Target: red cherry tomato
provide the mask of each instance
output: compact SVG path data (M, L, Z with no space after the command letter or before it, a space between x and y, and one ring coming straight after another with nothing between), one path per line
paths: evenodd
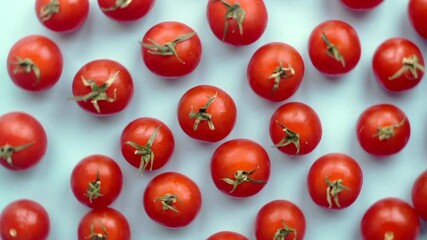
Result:
M168 126L166 124L159 120L152 118L144 117L146 118L139 118L134 120L127 125L122 132L120 140L122 156L133 166L137 168L139 173L141 173L145 170L149 171L158 169L164 166L170 159L173 153L175 145L174 137Z
M211 158L210 170L212 179L216 187L221 191L231 196L240 198L253 196L262 190L269 179L270 175L270 159L265 149L260 145L252 140L244 139L233 139L222 144L216 149Z
M176 228L184 227L190 224L197 217L202 205L202 198L201 193L196 183L186 176L180 173L174 172L167 172L156 176L149 182L145 190L143 198L143 205L147 214L152 220L165 227Z
M72 191L77 200L84 205L93 208L104 208L108 206L116 200L120 193L122 188L123 179L121 170L118 164L112 159L103 155L91 155L81 160L74 168L71 175L71 179L70 183Z
M114 20L120 21L122 22L135 21L144 17L150 11L154 4L156 0L133 0L129 1L117 0L98 0L98 4L104 14L108 17Z
M100 115L105 115L117 113L125 109L133 97L134 89L133 80L128 70L122 65L116 61L105 59L98 59L90 62L84 65L76 74L73 80L72 89L74 95L71 99L76 101L81 108L89 112Z
M209 239L206 240L247 240L249 239L239 233L228 231L222 231L214 234L207 238Z
M424 74L424 59L422 54L418 47L412 42L404 38L391 38L382 43L376 50L373 57L372 66L375 77L377 81L382 87L390 92L394 92L397 93L409 90L417 86L422 79Z
M359 165L354 159L347 155L339 153L333 153L324 155L316 160L311 167L308 173L307 180L307 185L310 196L315 203L320 207L339 210L349 207L358 197L362 188L363 178L362 170Z
M309 106L303 103L297 102L290 102L282 105L274 112L270 120L269 131L271 140L279 150L288 155L303 155L312 152L317 146L319 144L322 137L322 126L319 118L316 112Z
M114 209L110 208L102 208L100 209L94 209L89 212L83 216L79 223L78 228L78 240L96 239L121 240L131 240L131 231L130 226L126 218L121 213Z
M42 125L32 116L26 113L20 112L11 112L0 116L0 164L6 168L12 170L25 170L33 167L42 160L47 150L48 141L46 133Z
M42 205L34 201L26 199L20 199L22 200L17 200L7 205L2 211L0 215L0 238L4 240L47 240L50 230L50 224L49 215Z
M202 45L198 35L192 28L183 23L170 21L156 24L146 32L141 42L141 52L143 60L148 69L158 75L167 78L178 78L189 74L195 70L201 60L202 50Z
M89 13L89 0L35 0L35 9L37 17L40 23L49 29L56 32L70 32L78 30L81 26L85 23Z
M427 170L423 172L422 172L416 179L413 185L411 193L411 197L414 208L417 213L423 220L427 221Z
M268 100L276 102L283 101L292 96L299 88L303 79L305 69L303 59L297 50L288 44L279 42L271 42L260 47L253 55L247 67L247 79L253 91L260 96Z
M207 6L207 13L206 13L209 25L214 35L221 41L234 46L242 46L251 44L260 38L264 32L266 28L268 20L268 14L263 0L209 0Z
M416 31L420 36L427 39L427 13L426 15L427 9L427 1L425 0L409 0L407 12L410 23Z
M356 124L356 132L358 140L363 149L367 152L374 155L385 156L394 154L402 150L406 145L409 140L411 131L409 120L404 112L395 106L390 104L379 104L370 107L363 111L359 117Z
M257 240L270 240L274 239L293 240L300 240L304 239L306 228L306 222L304 214L298 206L291 202L286 200L274 200L264 205L257 213L255 224L255 235Z
M342 3L349 8L354 10L358 10L363 11L370 10L376 7L384 1L382 0L340 0L341 2Z
M58 46L50 39L41 35L30 35L21 39L14 44L10 50L8 55L7 64L8 73L13 82L18 86L25 90L32 91L40 91L52 88L58 81L62 73L63 65L63 58L62 53Z
M308 45L308 51L310 59L314 67L320 72L328 76L339 76L349 72L357 66L361 56L361 46L358 35L354 28L352 26L345 22L337 20L330 20L322 23L315 27L315 28L310 35Z

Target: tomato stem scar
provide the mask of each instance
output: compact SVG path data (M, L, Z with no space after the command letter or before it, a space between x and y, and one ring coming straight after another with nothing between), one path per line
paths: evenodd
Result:
M143 174L141 173L145 170L149 163L151 164L149 170L151 171L153 167L154 159L154 153L152 150L152 146L160 128L160 126L158 126L154 131L150 137L146 145L142 146L139 145L134 142L130 141L125 142L125 144L127 144L131 146L136 149L134 153L136 155L141 155L141 159L138 171L138 174Z
M282 128L286 135L283 139L273 146L276 147L283 147L292 144L296 147L296 151L295 155L298 155L300 151L300 140L299 142L300 137L298 133L291 130L287 128L287 127L276 120L276 123Z
M16 66L13 71L14 74L21 73L23 73L22 72L27 74L31 72L33 72L36 77L36 81L33 84L33 86L36 86L39 82L41 77L41 73L39 68L31 59L27 58L24 59L18 56L16 56L17 61L12 63L16 65Z
M51 0L50 2L42 7L40 11L40 16L42 21L44 22L50 19L52 16L60 11L60 5L59 0Z
M32 142L14 147L8 144L5 145L0 148L0 159L4 159L10 166L13 166L13 163L12 156L14 152L18 152L23 150L35 144L35 141Z
M274 79L274 85L272 91L270 95L273 95L276 90L278 89L280 82L281 79L286 78L290 78L295 75L295 71L289 63L288 62L288 67L283 67L283 65L282 61L279 61L279 66L275 68L275 69L268 79Z
M207 114L207 109L211 106L216 99L218 93L217 91L213 97L208 97L208 100L204 106L200 108L199 109L197 112L195 112L193 106L191 107L191 111L189 114L189 118L191 119L195 118L196 119L193 126L193 130L196 131L197 131L199 123L202 121L207 121L210 130L215 130L215 127L212 120L212 115L208 113Z
M388 77L389 80L393 80L400 77L405 74L408 79L417 79L419 76L417 70L424 72L425 69L424 66L419 63L419 59L416 55L412 55L406 58L403 58L402 63L402 67L395 73L392 76ZM408 72L413 76L408 76Z
M101 181L99 175L99 171L97 171L96 180L88 183L88 187L85 194L84 195L88 197L89 197L90 204L91 202L92 204L92 200L97 198L101 196L103 196L104 195L100 193L101 191Z
M294 238L292 239L296 240L297 238L297 233L296 229L292 228L291 228L288 226L286 224L283 219L283 227L278 229L277 230L274 235L273 238L273 240L285 240L289 234L293 233L294 234Z
M345 190L349 190L351 189L344 185L343 184L341 179L334 181L332 181L328 180L329 176L329 175L324 178L325 183L329 186L326 189L326 194L328 205L329 203L329 208L332 208L332 197L337 207L341 207L338 196L339 194L340 193Z
M153 200L155 201L160 200L162 203L162 209L165 210L170 210L174 212L179 213L179 209L178 211L174 206L171 206L178 201L180 200L176 194L171 194L167 193L166 195L159 197Z
M327 46L327 51L329 56L330 56L341 63L344 68L346 64L345 61L345 60L342 54L341 54L336 46L329 41L331 40L329 40L324 32L322 32L322 39L325 43Z
M263 180L259 180L251 179L250 176L254 173L255 173L258 168L251 171L241 170L237 170L234 175L234 180L229 178L222 178L221 180L233 186L232 190L229 192L231 193L235 191L238 185L239 185L244 182L246 182L258 184L264 184L267 182Z
M228 30L229 26L228 21L230 19L234 20L237 23L240 35L243 35L243 22L246 14L244 9L242 9L238 3L236 3L232 5L228 3L224 0L220 0L227 9L227 11L225 17L225 25L224 29L223 38L221 39L225 40ZM233 29L233 34L235 31L235 29Z
M380 141L385 140L387 140L395 136L395 128L398 128L404 125L406 119L404 118L403 120L398 123L393 125L382 127L378 127L377 129L377 133L373 134L373 137L378 137Z
M95 226L92 221L90 228L90 235L85 238L90 238L90 240L107 240L108 238L107 230L105 226L101 221L100 223L101 227L104 234L100 233L96 233L95 230Z
M110 7L106 8L101 8L101 10L105 12L114 11L118 9L123 9L127 7L131 4L133 0L116 0L114 5Z

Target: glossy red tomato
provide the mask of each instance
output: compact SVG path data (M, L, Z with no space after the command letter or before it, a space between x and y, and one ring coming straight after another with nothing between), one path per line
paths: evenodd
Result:
M3 240L47 240L50 230L50 220L47 212L42 205L32 200L24 199L20 199L8 204L2 211L0 215L0 238Z
M185 92L179 101L177 111L178 121L183 131L189 136L195 139L208 142L217 142L228 136L233 129L237 118L237 109L233 99L223 90L217 87L209 85L198 85Z
M73 96L71 99L75 100L81 108L89 112L100 115L105 115L117 113L125 109L132 99L134 91L133 79L128 70L121 64L115 61L106 59L98 59L85 64L75 75L72 86Z
M82 240L93 239L97 240L101 239L116 240L131 240L131 231L130 226L125 216L116 210L111 208L101 208L92 210L83 216L78 226L78 240Z
M84 158L75 166L72 172L70 183L72 191L77 200L84 205L93 208L104 208L108 206L116 200L122 190L123 178L121 170L118 164L112 159L106 156L97 154L98 155L91 155Z
M40 35L29 35L17 41L12 47L9 52L7 60L7 69L10 77L15 84L23 89L30 91L40 91L52 88L59 81L63 68L63 58L62 53L57 44L47 37Z
M290 155L303 155L312 152L317 146L319 144L322 137L322 127L321 122L316 112L309 106L300 102L289 102L280 106L273 114L270 120L269 129L270 137L275 146L284 153Z
M376 202L367 209L362 218L360 227L363 240L417 240L420 230L420 221L415 211L409 204L402 200L397 198L384 198Z
M134 120L127 125L122 132L120 140L122 156L132 165L137 168L140 174L145 170L149 171L158 169L164 166L170 159L173 153L175 145L175 142L173 134L167 125L158 119L145 117L143 118L139 118Z
M361 56L361 46L358 35L354 28L352 26L345 22L337 20L330 20L322 23L315 27L315 29L311 32L308 43L308 51L310 59L314 67L320 72L328 76L339 76L349 72L357 66Z
M360 11L370 10L376 7L384 1L382 0L340 0L343 4L351 9L356 10L362 10Z
M179 22L167 21L169 22L162 22L155 25L146 32L141 41L141 52L143 60L148 69L158 75L167 78L178 78L189 74L195 70L201 60L202 50L202 45L199 37L195 31L190 27L183 23Z
M306 228L306 222L304 214L298 206L291 202L286 200L274 200L264 205L257 213L255 224L255 235L257 240L270 240L274 239L289 240L300 240L304 239Z
M143 205L147 214L152 220L165 227L176 228L184 227L190 224L197 217L202 205L202 198L201 193L196 183L186 176L180 173L174 172L165 172L153 178L148 184L145 190L143 198Z
M35 0L35 9L38 20L46 27L51 30L57 32L70 32L78 30L85 22L88 16L89 12L89 0Z
M207 238L209 239L206 240L248 240L248 238L238 233L230 231L222 231L214 234Z
M233 139L222 144L216 149L211 158L210 170L212 179L216 187L222 192L231 196L240 198L253 196L262 190L269 179L270 175L270 160L267 152L262 146L252 140L244 139Z
M385 156L394 154L402 150L407 144L409 140L411 131L409 120L404 112L396 106L389 104L378 104L370 107L363 111L359 117L356 124L356 132L358 141L364 150L369 153L374 155Z
M10 112L0 116L0 164L6 168L12 170L25 170L35 166L44 156L46 152L48 144L48 141L46 133L39 121L29 114L22 112Z
M363 179L362 171L358 163L354 159L347 155L340 153L332 153L324 155L316 160L311 167L308 173L307 180L307 187L311 198L320 207L339 210L346 208L355 202L359 195L362 187Z
M268 20L268 14L263 0L209 0L207 6L207 11L206 13L209 25L214 35L223 42L236 46L248 45L254 42L260 38L264 32L266 28Z
M108 17L115 20L125 22L138 20L148 14L155 2L155 0L125 0L127 1L119 0L98 0L98 4L104 14Z
M407 12L408 12L408 16L410 23L419 35L427 39L427 13L426 15L427 9L427 0L409 0Z
M403 38L391 38L382 43L376 50L373 57L372 66L375 77L378 83L385 89L391 92L404 92L417 86L422 79L424 74L424 59L422 54L418 47L414 43L407 39Z
M423 220L427 221L427 170L426 170L420 174L416 179L413 185L411 193L411 198L414 208L417 213Z
M260 47L253 55L247 67L247 77L249 84L254 92L265 99L276 102L283 101L291 97L299 88L303 79L305 69L303 59L297 50L288 44L280 42L271 42Z

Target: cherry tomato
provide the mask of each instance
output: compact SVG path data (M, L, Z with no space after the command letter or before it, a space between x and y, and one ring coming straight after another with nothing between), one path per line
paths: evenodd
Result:
M145 170L149 171L158 169L164 166L170 159L173 153L175 145L174 137L168 126L160 120L146 117L144 118L139 118L134 120L127 125L122 132L120 140L122 156L132 165L137 168L140 174Z
M420 230L420 221L415 211L409 204L402 200L397 198L383 198L376 202L367 209L362 218L360 227L363 240L405 240L417 240Z
M427 14L426 16L427 8L427 1L425 0L409 0L407 12L408 12L408 16L410 23L419 35L427 39Z
M25 90L32 91L40 91L52 88L59 81L63 68L63 58L62 53L57 44L47 37L40 35L29 35L19 40L13 45L8 54L7 65L8 73L13 82L18 86Z
M46 133L40 122L32 116L23 112L11 112L0 116L0 164L6 168L12 170L25 170L33 167L42 160L47 150L48 141Z
M342 4L343 4L349 8L355 10L363 11L370 10L376 7L384 1L382 0L340 0Z
M115 201L122 189L123 178L121 170L118 164L112 158L102 155L90 155L90 156L83 158L74 168L71 175L71 180L70 182L72 191L77 200L84 205L93 208L105 208Z
M347 155L340 153L332 153L324 155L316 160L311 167L308 173L307 180L307 185L310 196L315 203L320 207L339 210L349 207L358 197L362 188L363 178L362 170L359 165L354 159Z
M352 26L345 22L337 20L330 20L322 23L315 27L315 28L310 35L308 45L308 49L309 57L314 67L320 72L328 76L339 76L349 72L357 66L361 56L361 46L358 35L354 28Z
M409 120L404 112L395 106L390 104L378 104L370 107L363 111L359 117L356 124L356 132L359 143L365 151L371 154L381 156L385 156L394 154L402 150L407 144L409 140L411 131Z
M316 112L309 106L303 103L297 102L289 102L280 106L273 114L270 120L269 131L271 140L279 150L288 155L303 155L312 152L317 146L319 144L322 137L322 127L321 122Z
M248 238L238 233L230 231L222 231L214 234L207 238L209 239L206 240L248 240Z
M382 43L376 50L373 57L372 66L375 77L377 81L382 87L390 92L403 92L413 88L419 84L424 74L424 61L422 53L414 43L404 38L391 38Z
M297 50L288 44L279 42L271 42L260 47L253 55L247 67L247 77L249 84L254 92L265 99L275 102L284 101L293 95L299 88L303 79L305 69L303 59Z
M191 223L196 217L201 209L202 201L201 193L196 183L186 176L180 173L174 172L167 172L156 176L149 182L145 190L143 198L143 205L147 214L152 220L165 227L176 228L184 227Z
M104 14L108 17L115 20L122 22L134 21L142 18L150 11L154 4L156 0L129 0L125 1L121 0L98 0L98 4Z
M0 238L4 240L43 240L47 239L50 231L50 220L47 212L42 205L32 200L24 199L20 199L8 204L2 211L0 215Z
M262 190L269 179L270 175L270 160L267 152L262 146L252 140L244 139L233 139L222 144L216 149L211 158L210 170L212 179L216 187L222 192L231 196L240 198L249 197L254 195Z
M298 206L291 202L286 200L273 200L264 205L257 213L255 224L255 234L257 240L270 240L274 239L291 240L300 240L304 239L306 228L306 222L304 214Z
M56 32L72 32L77 30L85 23L89 13L89 0L35 0L35 9L37 17L40 23L49 29Z
M412 202L415 210L420 217L426 221L427 221L427 170L423 172L416 178L416 179L413 185L411 195Z
M134 91L133 79L128 70L122 65L116 61L105 59L98 59L85 64L76 74L73 80L72 89L74 95L71 99L76 101L81 108L89 112L100 115L105 115L117 113L125 109L132 99Z
M178 116L178 121L183 131L189 136L195 139L208 142L217 142L225 138L233 130L237 116L237 109L233 99L223 90L217 87L209 85L200 85L192 88L185 92L178 104L177 114Z
M268 20L268 15L266 7L263 0L209 0L207 6L207 13L206 13L209 25L214 35L221 41L234 46L242 46L251 44L260 38L264 32L266 28Z
M116 240L131 240L131 231L130 226L125 216L116 210L112 208L102 208L100 209L94 209L84 215L80 222L78 226L78 240L96 239L97 240L101 239Z
M195 31L190 27L183 23L179 22L168 21L159 23L148 30L143 37L141 43L141 53L144 63L150 71L160 76L167 78L178 78L189 74L195 70L201 60L202 50L202 45L199 37Z

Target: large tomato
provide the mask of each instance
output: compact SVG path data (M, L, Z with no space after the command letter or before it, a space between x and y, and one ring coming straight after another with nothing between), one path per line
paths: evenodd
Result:
M89 12L89 0L35 0L35 9L38 20L46 27L51 30L57 32L70 32L78 30L85 22L88 16Z
M175 142L173 134L167 125L161 121L157 119L147 117L139 118L134 120L127 125L122 132L120 140L122 156L133 166L137 168L140 174L145 170L149 171L158 169L164 166L170 159L173 153L175 145Z
M420 217L426 221L427 221L427 170L426 170L420 174L416 179L413 185L411 193L411 197L414 208L417 213Z
M351 205L358 197L362 188L363 178L362 170L359 165L354 159L347 155L339 153L332 153L324 155L316 160L311 167L308 173L307 180L307 187L311 198L320 207L332 209L343 209Z
M42 205L32 200L24 199L20 199L9 204L4 208L0 214L0 238L3 240L47 240L50 230L50 224L49 215Z
M420 221L418 216L412 207L406 202L397 198L383 198L371 205L366 211L362 217L360 227L363 240L418 240L418 236L420 231Z
M104 208L108 206L116 200L120 193L122 188L123 179L121 170L118 164L112 159L106 156L97 154L98 155L91 155L82 159L74 168L71 175L70 183L73 194L80 203L92 208Z
M328 20L316 26L310 35L308 43L308 49L309 57L314 67L320 72L329 76L339 76L349 72L350 71L355 68L359 61L361 56L361 44L357 33L352 26L345 22L337 20Z
M72 86L73 96L71 99L76 101L80 107L89 112L100 115L104 115L113 114L122 111L130 102L133 97L134 89L133 80L128 70L121 64L115 61L106 59L98 59L90 62L84 65L75 75Z
M108 240L131 240L131 231L130 226L125 216L116 210L111 208L102 208L100 209L95 209L85 214L79 223L77 232L78 234L78 240Z
M427 9L427 0L409 0L407 12L408 12L408 16L410 23L419 35L427 39L427 13L426 15Z
M150 11L154 4L155 0L130 0L125 1L121 0L98 0L98 4L104 14L108 17L115 20L124 22L137 20L145 16Z
M409 120L404 112L396 106L389 104L378 104L370 107L363 111L359 117L356 124L356 132L358 141L364 150L369 153L374 155L385 156L394 154L402 150L406 145L409 140L411 131Z
M349 8L355 10L365 11L366 10L370 10L376 7L384 1L382 0L340 0L341 2L342 3Z
M208 142L217 142L228 136L233 129L237 118L237 109L233 99L223 90L217 87L209 85L198 85L185 92L179 101L177 111L178 121L183 131L189 136L195 139Z
M280 106L272 115L269 126L270 137L275 146L284 153L290 155L303 155L312 152L317 146L319 144L322 137L322 127L321 122L316 112L309 106L300 102L289 102Z
M277 102L285 100L292 96L298 89L303 79L305 69L303 59L297 50L288 44L280 42L271 42L260 47L253 55L247 67L247 77L249 84L254 92L260 96L271 101Z
M175 78L182 77L189 74L195 70L201 60L202 50L202 45L199 37L193 29L185 24L180 22L169 21L159 23L148 30L143 37L141 43L141 52L143 60L148 69L158 75L167 78Z
M212 179L217 188L224 193L234 197L249 197L254 195L263 189L265 185L268 181L270 176L270 160L267 152L262 146L252 140L244 139L233 139L222 144L216 149L211 158L210 170Z
M268 14L263 0L209 0L207 6L207 17L209 25L214 35L220 40L228 44L236 46L248 45L254 42L260 38L264 32L266 28L268 20Z
M208 240L249 240L246 237L238 233L230 231L220 231L222 232L218 232L214 234L213 234L206 239Z
M12 170L24 170L33 167L44 157L47 149L48 141L46 133L39 121L29 114L21 112L11 112L0 116L0 164L6 168Z
M143 203L144 208L148 216L154 221L164 226L172 228L177 228L184 227L191 223L197 216L202 206L202 197L199 189L195 182L183 174L175 172L165 172L154 177L148 184L144 192Z
M375 51L372 62L372 66L375 78L380 85L385 89L391 92L403 92L413 88L419 84L423 77L424 73L424 59L422 53L416 45L408 39L396 37L384 41Z

